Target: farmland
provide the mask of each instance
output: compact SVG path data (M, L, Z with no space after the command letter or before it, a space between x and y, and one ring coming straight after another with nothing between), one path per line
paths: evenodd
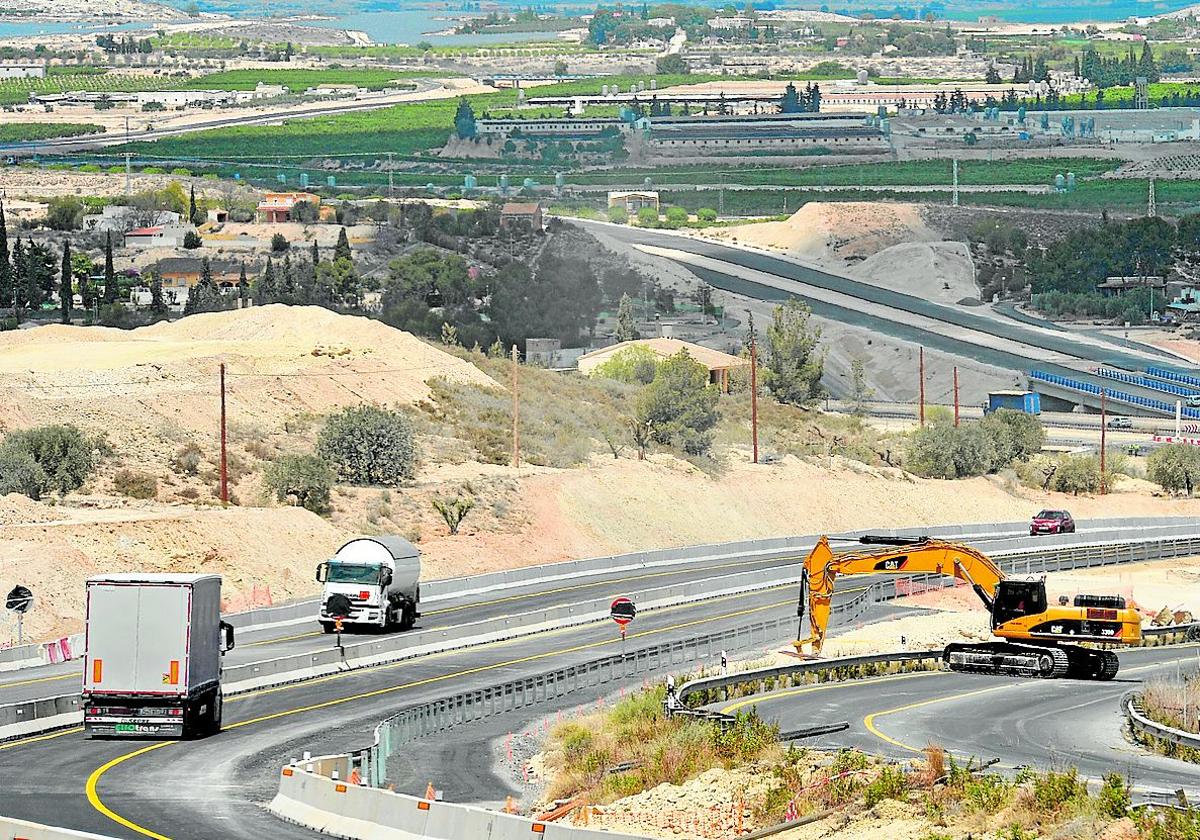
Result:
M101 126L93 124L71 123L0 123L0 143L36 141L64 137L70 137L101 132L105 130Z
M129 74L84 72L79 74L55 73L43 78L19 78L0 80L0 105L28 103L30 93L52 93L70 91L114 92L147 91L177 89L186 81L186 77L134 75Z
M322 84L355 85L363 89L380 90L393 86L394 80L427 77L431 75L448 76L458 75L454 73L407 71L367 68L329 68L325 69L236 70L219 72L185 80L182 87L194 90L252 90L260 83L267 85L286 85L293 93L300 93L308 88Z

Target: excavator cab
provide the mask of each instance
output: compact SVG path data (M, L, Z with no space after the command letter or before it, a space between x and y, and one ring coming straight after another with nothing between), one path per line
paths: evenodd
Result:
M1047 612L1048 606L1045 584L1042 580L1031 581L1005 580L997 582L992 610L992 620L991 625L993 629L1014 619L1029 615L1037 615Z

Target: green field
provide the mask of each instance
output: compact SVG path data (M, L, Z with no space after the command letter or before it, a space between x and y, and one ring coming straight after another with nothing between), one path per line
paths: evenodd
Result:
M7 79L0 81L0 105L28 103L30 93L50 93L72 91L105 91L122 92L178 89L186 80L178 77L138 76L116 73L104 73L86 72L81 74L65 73L56 73L43 78Z
M104 131L101 126L93 124L71 123L0 123L0 142L6 143L11 142L37 141L62 137L70 137L95 133Z
M361 88L379 90L392 87L395 80L427 77L431 75L446 76L459 75L454 73L403 71L368 68L328 68L324 69L235 70L209 74L184 81L182 86L187 89L200 90L252 90L260 83L271 85L286 85L294 93L303 93L306 89L321 84L356 85Z

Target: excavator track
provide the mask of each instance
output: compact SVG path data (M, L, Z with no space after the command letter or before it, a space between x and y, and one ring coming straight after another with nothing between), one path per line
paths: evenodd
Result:
M1119 670L1119 658L1111 651L1089 649L1072 646L1055 646L1021 645L1009 643L991 643L974 645L954 643L946 647L942 659L947 668L953 671L1039 678L1056 678L1069 677L1077 679L1112 680Z

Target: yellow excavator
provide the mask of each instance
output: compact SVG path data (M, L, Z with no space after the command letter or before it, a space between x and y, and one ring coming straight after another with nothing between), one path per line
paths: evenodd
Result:
M1049 678L1066 677L1085 679L1110 680L1119 672L1119 658L1109 650L1079 647L1076 642L1137 646L1141 640L1141 620L1136 610L1127 608L1124 597L1112 595L1076 595L1070 606L1063 597L1056 606L1048 604L1044 580L1009 580L989 557L968 545L925 537L895 537L863 536L858 542L877 547L834 553L827 537L822 537L804 561L798 610L802 635L804 614L809 616L810 634L794 643L799 654L808 643L814 655L819 654L825 637L836 579L842 575L947 575L971 585L991 615L991 633L1002 641L979 643L953 643L944 648L943 661L950 670Z

